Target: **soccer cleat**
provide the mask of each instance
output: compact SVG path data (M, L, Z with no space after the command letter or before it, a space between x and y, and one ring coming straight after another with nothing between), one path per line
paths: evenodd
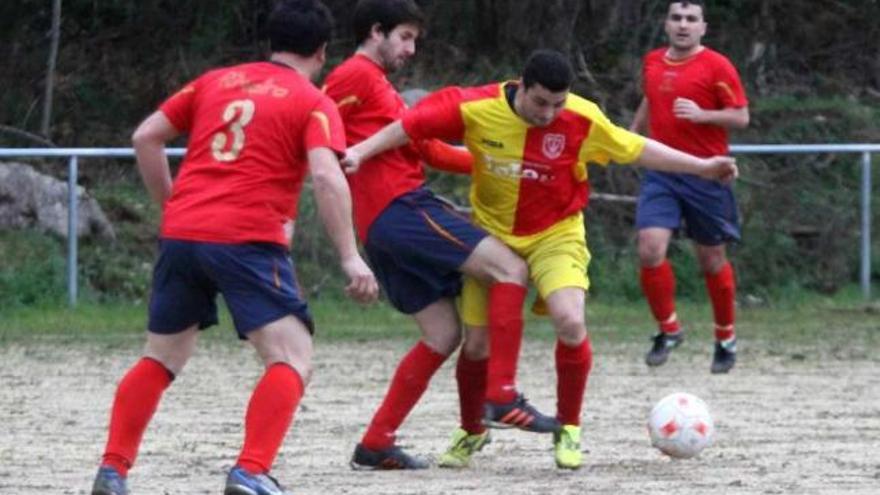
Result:
M736 339L734 338L724 342L716 341L715 345L713 358L711 366L711 373L716 374L727 373L734 367L736 360Z
M579 469L582 464L582 459L583 455L580 449L580 442L581 430L580 426L572 425L563 425L559 431L554 434L554 452L556 465L560 468L565 469Z
M290 493L284 490L275 479L267 474L252 474L238 466L234 466L230 471L227 477L224 495L290 495Z
M95 478L91 494L94 495L128 495L128 491L125 477L121 476L115 468L108 466L101 466L99 469Z
M661 332L652 337L653 343L651 350L647 354L645 360L647 365L653 367L662 365L666 362L671 351L682 343L684 339L684 332L681 330L673 334Z
M464 468L468 467L473 454L483 449L486 444L490 443L490 437L488 429L482 433L471 434L459 427L452 434L450 447L439 457L438 464L440 467L451 468Z
M400 447L396 446L381 450L371 450L365 447L361 444L357 444L349 465L355 470L405 470L424 469L428 468L428 463L424 460L410 455L404 452Z
M487 401L485 405L484 424L494 428L508 428L515 427L527 431L541 433L549 433L559 431L560 423L556 418L544 415L528 402L522 394L518 394L515 399L510 402L502 404Z

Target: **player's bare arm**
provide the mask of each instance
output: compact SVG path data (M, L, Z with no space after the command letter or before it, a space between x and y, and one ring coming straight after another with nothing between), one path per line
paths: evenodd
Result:
M647 100L644 96L640 102L639 106L638 106L634 115L633 120L629 128L629 131L644 135L647 135L648 129L649 109Z
M655 170L666 172L689 173L708 179L724 182L730 182L738 176L738 171L734 157L726 156L714 156L710 158L700 158L677 150L652 139L647 139L644 149L635 162L639 165Z
M309 169L312 177L314 193L320 218L328 233L339 256L342 269L349 278L349 283L345 290L348 295L357 301L365 303L374 301L378 295L378 285L372 272L358 253L351 218L351 204L350 193L347 182L339 166L334 152L328 148L316 148L308 152Z
M347 149L344 157L340 162L347 174L356 173L363 161L383 152L409 143L410 139L404 130L401 121L398 120L385 127L369 138Z
M674 115L678 118L688 120L695 123L715 125L731 129L741 129L747 127L749 122L749 112L747 106L738 108L730 107L718 110L709 110L700 108L696 102L686 98L676 98L673 108Z
M165 148L165 144L180 134L161 111L156 111L145 119L137 128L133 134L132 141L139 170L145 185L153 199L161 206L171 196L172 180Z

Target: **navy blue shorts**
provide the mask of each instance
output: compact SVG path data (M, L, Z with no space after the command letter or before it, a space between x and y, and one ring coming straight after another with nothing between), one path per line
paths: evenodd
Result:
M653 227L659 227L677 231L684 220L686 235L701 245L712 246L740 240L740 227L736 203L731 186L687 174L674 174L651 171L646 173L642 183L637 209L636 224L638 229Z
M154 268L149 313L149 331L158 334L175 334L197 323L201 330L217 323L216 295L222 293L240 338L245 339L247 333L288 315L293 315L306 325L310 332L314 331L313 321L294 276L292 261L282 246L268 243L227 244L161 239L159 256Z
M397 198L385 208L369 228L365 250L370 264L379 282L393 306L405 314L416 313L432 303L446 297L455 297L460 293L462 284L460 268L480 241L489 234L477 227L451 206L424 189L418 189Z

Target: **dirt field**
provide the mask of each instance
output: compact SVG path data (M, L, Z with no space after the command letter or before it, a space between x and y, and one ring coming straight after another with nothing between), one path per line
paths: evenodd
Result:
M585 406L583 447L588 451L585 467L578 472L560 472L553 464L550 437L515 431L500 431L469 470L371 473L353 472L346 462L385 387L394 364L406 347L403 342L318 344L317 370L273 473L295 494L570 494L593 493L638 494L880 494L880 364L874 354L844 349L819 357L806 350L771 356L756 344L741 346L740 363L731 376L712 376L708 373L709 353L692 342L660 370L648 371L641 361L643 346L594 344L597 356ZM87 494L104 442L108 409L116 381L137 356L141 342L133 340L127 351L108 353L95 347L41 344L0 348L0 494ZM166 395L146 437L129 482L134 494L218 494L242 438L240 427L249 390L261 370L249 350L216 344L201 350ZM687 390L705 399L715 413L717 441L696 460L672 461L650 448L644 423L652 402L674 390ZM435 455L443 449L457 417L452 368L447 362L401 432L401 444L418 454ZM534 403L546 411L553 411L555 383L550 342L529 342L526 347L520 381Z

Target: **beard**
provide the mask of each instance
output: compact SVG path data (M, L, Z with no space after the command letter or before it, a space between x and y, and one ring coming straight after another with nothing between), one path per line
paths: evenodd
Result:
M379 55L382 65L387 73L392 73L401 69L406 64L406 58L395 56L391 47L387 45L379 47Z

